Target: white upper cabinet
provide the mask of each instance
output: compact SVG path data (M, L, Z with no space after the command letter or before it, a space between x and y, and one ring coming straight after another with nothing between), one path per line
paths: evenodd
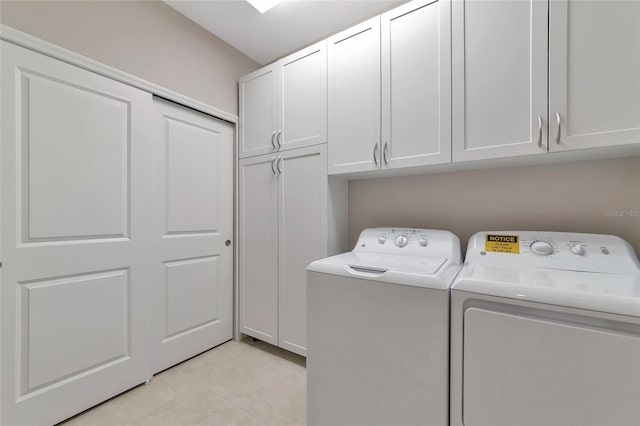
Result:
M277 63L279 75L279 124L276 142L280 149L290 149L323 143L327 143L327 71L326 40L287 57Z
M548 2L536 0L507 1L499 0L476 1L468 0L454 0L452 4L452 27L453 161L462 161L542 153L547 151L547 72Z
M240 117L239 136L239 157L241 158L263 154L275 151L276 147L275 139L277 131L277 84L276 67L270 66L254 72L240 79L239 84Z
M553 0L550 7L550 80L549 84L550 150L556 151L640 143L640 1L605 1Z
M326 41L322 41L266 67L256 71L240 79L239 83L240 97L240 142L239 157L243 158L327 142L327 74Z
M378 169L381 154L380 129L380 17L376 17L338 34L328 39L328 102L329 124L329 174L358 172Z
M382 168L399 168L451 162L451 81L450 0L421 0L408 3L382 15L381 20L382 54Z

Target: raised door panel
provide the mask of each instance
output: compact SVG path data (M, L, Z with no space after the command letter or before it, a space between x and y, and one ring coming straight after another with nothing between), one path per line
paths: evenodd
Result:
M292 149L327 142L327 69L326 40L294 54L278 62L279 72L279 132L277 136L277 141L281 149Z
M640 57L640 1L591 1L559 0L550 2L550 76L549 87L550 151L559 151L640 143Z
M278 180L279 260L279 346L302 355L306 355L306 268L311 262L327 256L327 193L326 152L325 146L317 146L291 151L283 154L279 168L281 172Z
M408 3L381 16L382 48L382 110L383 168L399 168L451 162L451 77L450 4L448 0L421 0Z
M232 338L233 306L232 248L224 243L233 237L233 130L231 125L209 116L160 99L155 99L154 154L155 163L154 184L154 227L155 233L154 269L157 273L153 291L155 332L154 336L153 371L157 372Z
M274 345L278 345L278 242L277 209L277 160L275 156L268 155L241 160L239 164L239 212L238 216L239 224L239 312L240 332L254 337Z
M452 2L452 103L453 118L452 134L453 162L461 161L527 155L547 152L547 72L548 2L535 0L515 1L491 0L487 1L457 0Z
M239 84L239 102L240 106L239 129L239 157L243 158L272 152L276 150L276 143L275 138L277 131L277 80L277 67L269 66L256 71L240 79Z
M350 173L378 169L381 151L380 132L380 16L353 27L328 39L328 92L329 138L328 148L329 162L328 174Z
M2 316L1 347L1 423L15 425L54 424L149 379L151 372L148 363L151 306L149 300L152 278L148 249L152 245L150 225L152 164L151 157L151 95L141 91L3 41L1 45L2 67L2 134L0 147L1 197L0 225L2 260L0 295Z

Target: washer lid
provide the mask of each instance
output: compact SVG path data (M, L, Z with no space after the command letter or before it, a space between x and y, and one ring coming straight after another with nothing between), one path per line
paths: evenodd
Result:
M570 271L539 268L489 265L471 263L464 266L452 287L455 290L521 300L631 316L640 317L640 274L616 274Z
M378 253L356 252L350 252L316 261L310 264L306 270L310 271L355 278L412 286L439 289L448 289L459 266L451 263L447 258L435 258L416 256L402 256Z

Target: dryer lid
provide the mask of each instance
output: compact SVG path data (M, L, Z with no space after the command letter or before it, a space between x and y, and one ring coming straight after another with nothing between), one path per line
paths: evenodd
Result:
M539 268L475 264L471 263L464 266L452 287L453 291L461 291L520 300L631 316L640 317L640 274L616 274L570 271Z

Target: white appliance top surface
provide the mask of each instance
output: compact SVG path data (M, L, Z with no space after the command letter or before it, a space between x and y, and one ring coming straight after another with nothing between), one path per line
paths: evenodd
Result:
M570 233L518 231L502 232L484 232L476 234L470 239L465 264L453 285L453 289L470 292L517 299L640 317L640 266L633 250L627 242L615 236ZM549 244L535 245L536 241Z
M370 228L362 232L353 251L313 262L307 269L311 271L390 283L437 289L448 289L460 267L460 249L458 237L446 231L406 228Z

